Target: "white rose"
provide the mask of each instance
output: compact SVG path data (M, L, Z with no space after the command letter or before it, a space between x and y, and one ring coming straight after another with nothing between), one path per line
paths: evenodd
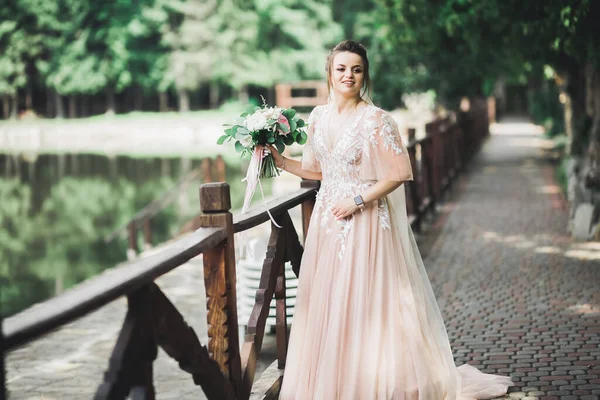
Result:
M251 132L260 130L266 128L267 123L267 119L265 115L260 111L258 111L253 114L247 117L245 121L245 127Z
M267 109L265 113L267 118L276 120L279 118L282 109L279 107L275 107L273 108Z
M251 135L245 135L240 141L241 144L246 148L248 148L252 146L253 144L253 140Z

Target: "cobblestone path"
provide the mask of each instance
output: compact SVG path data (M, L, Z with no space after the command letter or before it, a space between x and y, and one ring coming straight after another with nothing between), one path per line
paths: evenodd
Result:
M542 142L540 136L532 135L524 124L513 123L500 125L471 166L454 203L449 202L444 206L452 209L437 240L425 260L427 268L446 322L457 365L467 362L488 372L511 375L517 386L510 389L510 398L538 399L599 399L600 392L600 243L573 243L566 232L567 212L563 208L552 178L552 168L543 161L539 149Z
M539 399L600 399L600 243L573 243L565 231L567 216L552 178L552 168L543 161L539 150L543 139L531 133L526 124L500 124L449 200L442 206L444 213L437 223L439 236L427 253L425 262L446 322L457 365L467 362L487 372L510 375L516 383L506 398ZM91 399L100 381L125 312L125 300L120 300L7 356L9 399ZM190 263L162 277L158 283L206 343L205 312L203 308L202 267L197 263ZM160 351L155 367L155 381L158 399L197 399L203 397L188 375Z

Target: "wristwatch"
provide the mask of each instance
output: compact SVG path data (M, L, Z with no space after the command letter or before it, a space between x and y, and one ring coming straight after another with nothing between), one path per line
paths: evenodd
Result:
M358 206L361 211L361 212L365 209L365 205L363 199L361 195L358 195L354 197L354 201L357 206Z

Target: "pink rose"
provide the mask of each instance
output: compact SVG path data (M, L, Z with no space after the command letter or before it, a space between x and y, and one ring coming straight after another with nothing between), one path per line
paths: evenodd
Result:
M279 117L277 122L282 125L288 126L286 127L288 128L287 132L284 132L280 129L277 130L283 135L286 136L290 131L290 127L288 119L282 114Z

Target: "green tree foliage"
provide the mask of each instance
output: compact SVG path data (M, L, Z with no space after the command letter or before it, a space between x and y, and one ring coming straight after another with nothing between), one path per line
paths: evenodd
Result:
M341 38L342 28L333 21L331 3L317 0L255 0L244 2L229 0L110 0L104 1L80 0L20 0L0 9L0 41L3 51L0 55L0 95L16 96L27 85L37 85L63 96L107 94L108 111L114 110L114 94L130 88L141 88L146 95L175 91L180 99L180 109L185 110L189 105L188 95L207 87L229 87L235 92L245 92L248 86L268 87L279 81L323 77L323 60L327 50Z
M521 54L513 52L512 44L517 28L513 18L502 14L499 2L488 0L474 2L465 0L448 0L432 3L427 0L408 1L400 0L377 0L382 7L382 16L389 27L386 34L388 44L387 53L393 51L399 55L393 58L399 65L400 78L406 90L434 88L442 101L455 102L460 96L488 94L496 78L520 71L524 60Z
M9 1L0 8L0 95L10 99L12 103L12 116L16 117L17 111L18 91L26 86L29 80L30 86L35 76L32 68L35 60L42 54L45 39L44 35L35 29L35 20L27 11L26 4L19 2Z

